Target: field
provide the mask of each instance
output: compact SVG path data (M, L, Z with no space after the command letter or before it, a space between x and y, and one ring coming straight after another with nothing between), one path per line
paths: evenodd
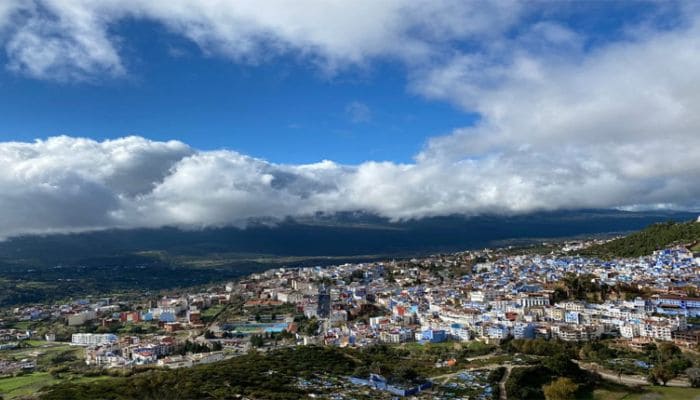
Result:
M201 317L204 322L211 322L217 315L223 311L226 307L225 305L215 305L209 308L208 308L201 313Z
M43 387L57 382L59 381L46 372L39 372L21 376L0 379L0 393L6 399L10 399L21 396L29 395L36 392Z
M78 383L87 383L98 380L109 379L109 376L87 377L54 378L47 372L35 372L35 373L14 377L4 378L0 378L0 394L4 400L12 399L23 396L27 396L37 392L44 387L62 382L68 381Z
M696 400L700 399L700 389L694 388L687 388L665 387L655 386L657 387L645 387L639 392L632 393L625 388L613 387L609 387L595 390L592 397L586 397L585 400Z
M36 359L38 367L45 369L60 363L73 362L82 358L83 348L74 347L64 343L49 342L34 340L24 342L31 346L7 351L0 352L0 356L5 359L21 360L26 358L31 359ZM34 373L12 377L0 378L0 394L4 400L28 395L34 393L43 387L67 380L74 380L78 382L93 380L98 378L85 378L78 376L65 375L60 378L53 377L47 372L34 372Z
M39 366L50 365L55 357L59 356L68 357L80 360L83 356L83 349L79 347L71 346L65 343L39 341L33 340L27 342L32 346L11 350L0 351L0 357L7 359L13 359L18 360L26 358L32 359L36 358Z

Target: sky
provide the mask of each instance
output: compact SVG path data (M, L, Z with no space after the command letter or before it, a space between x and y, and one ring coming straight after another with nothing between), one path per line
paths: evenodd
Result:
M276 218L361 210L397 220L443 215L515 214L546 210L591 208L699 210L700 206L700 70L700 9L694 2L438 1L289 1L3 0L0 4L0 238L26 234L82 231L109 228L174 226L189 227L243 225L252 218Z

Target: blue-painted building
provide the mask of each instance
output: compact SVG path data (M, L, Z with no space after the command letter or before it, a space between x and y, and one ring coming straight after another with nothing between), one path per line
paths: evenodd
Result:
M421 332L421 341L425 341L433 343L438 343L443 342L447 340L447 334L445 330L428 329Z

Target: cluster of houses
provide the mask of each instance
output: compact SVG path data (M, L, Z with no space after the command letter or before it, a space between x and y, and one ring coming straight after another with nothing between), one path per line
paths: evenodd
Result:
M8 350L17 348L22 340L26 340L31 338L31 332L23 330L13 329L0 329L0 350Z
M85 356L86 365L108 368L117 368L146 365L156 365L168 368L190 367L194 365L203 364L219 361L224 359L223 351L178 355L173 354L177 341L173 336L154 336L143 338L136 336L127 336L119 337L113 334L73 333L71 344L86 347Z
M681 345L691 346L700 343L700 331L691 328L686 319L700 316L700 298L687 297L685 290L700 285L700 259L682 246L655 252L653 256L609 261L566 255L511 256L489 250L436 256L404 262L351 264L323 268L277 269L254 275L227 287L252 301L291 303L308 318L315 318L322 322L315 335L296 332L300 342L343 346L379 343L426 342L482 340L495 342L508 338L556 338L569 341L584 341L602 337L618 337L629 340L632 347L651 341L675 341ZM648 298L617 298L598 303L582 301L555 301L555 285L569 274L590 276L600 285L614 286L619 283L652 293ZM451 269L473 265L472 260L479 260L469 274L450 278L444 274ZM368 310L376 311L377 307L384 312L366 317Z
M157 325L159 335L118 335L107 333L75 333L70 340L73 345L86 347L86 364L103 367L154 365L176 368L217 361L225 357L220 351L197 354L175 355L175 332L185 330L184 335L207 345L218 343L225 350L248 351L252 335L269 336L286 331L301 345L364 346L380 343L435 343L449 340L498 342L508 338L556 338L568 341L584 341L604 337L615 337L628 340L630 346L642 346L651 341L673 341L682 346L700 345L700 332L687 320L700 317L700 299L687 295L700 285L700 258L685 248L677 247L657 251L652 256L605 261L573 255L574 251L586 246L577 243L565 246L566 251L544 255L513 255L505 251L488 249L399 261L347 264L327 267L279 268L250 275L238 281L199 292L132 304L101 299L96 301L79 300L69 304L18 308L13 311L18 320L59 319L79 331L84 324L103 326L105 332L114 324ZM625 285L647 295L640 297L613 296L602 301L562 300L560 283L570 276L584 276L599 286ZM217 304L225 304L234 298L244 300L244 316L240 320L204 325L201 312ZM0 346L15 343L30 332L0 331ZM266 315L254 314L253 310L275 310Z

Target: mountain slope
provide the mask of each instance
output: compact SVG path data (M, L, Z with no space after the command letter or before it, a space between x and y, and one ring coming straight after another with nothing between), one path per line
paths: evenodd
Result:
M655 251L675 244L688 245L695 245L700 239L700 222L693 221L684 223L670 222L658 223L650 226L640 231L612 241L586 249L585 254L594 255L605 257L637 257L651 254Z

